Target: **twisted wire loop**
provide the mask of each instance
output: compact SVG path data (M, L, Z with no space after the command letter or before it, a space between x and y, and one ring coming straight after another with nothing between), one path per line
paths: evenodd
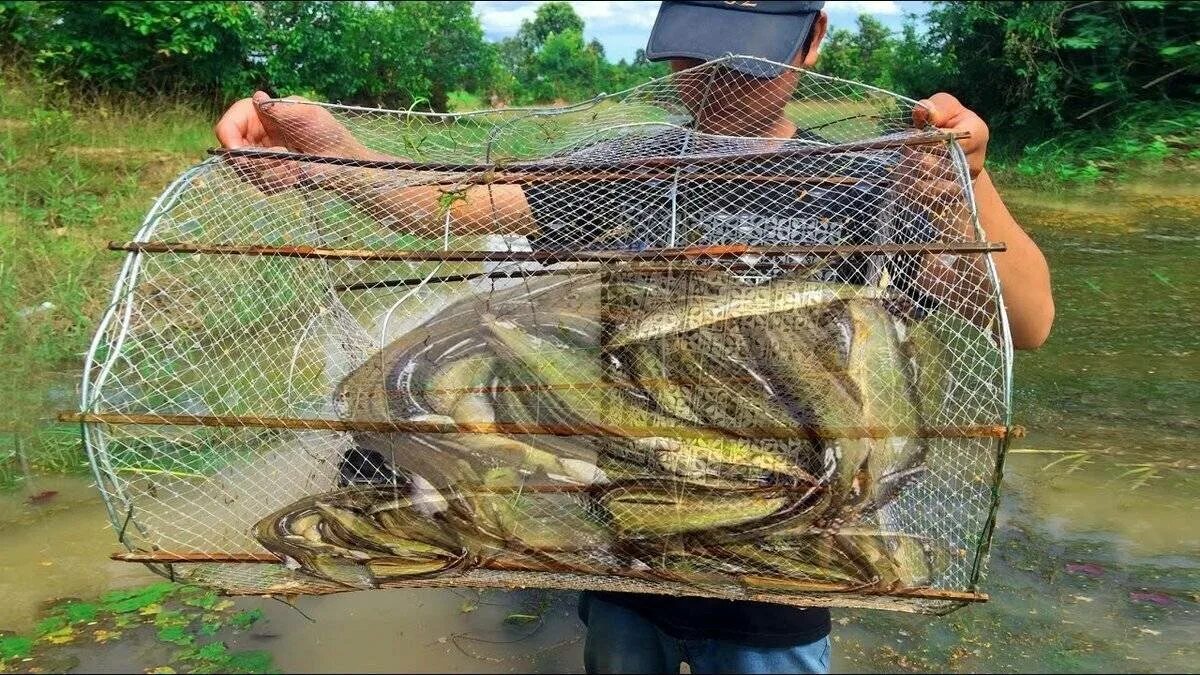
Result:
M570 107L503 109L441 115L275 99L261 106L287 150L220 150L173 182L130 240L109 245L127 257L87 358L81 409L63 417L81 422L95 473L129 559L232 593L315 593L412 585L607 589L940 613L986 597L977 587L990 536L1009 417L1010 345L990 256L1004 249L980 231L956 134L912 126L914 101L870 87L790 68L772 84L745 76L719 60Z

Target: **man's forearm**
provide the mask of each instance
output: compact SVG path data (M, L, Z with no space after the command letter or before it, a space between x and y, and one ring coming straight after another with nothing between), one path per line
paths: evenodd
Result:
M983 170L974 182L976 205L980 223L988 240L1005 242L1008 250L993 257L999 279L1014 346L1018 348L1031 349L1040 346L1049 335L1055 311L1051 292L1049 270L1042 252L1011 215L987 173Z
M405 184L403 173L389 170L346 167L324 167L311 181L313 187L333 192L365 211L373 219L395 229L419 235L431 236L443 233L448 226L452 235L497 234L529 235L534 231L532 216L522 188L518 185L448 185Z

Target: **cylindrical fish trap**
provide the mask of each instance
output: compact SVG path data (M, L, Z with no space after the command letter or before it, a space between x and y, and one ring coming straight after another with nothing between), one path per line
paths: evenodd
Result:
M80 413L90 458L128 561L230 593L323 593L372 588L450 586L600 589L933 612L978 600L1009 424L1010 343L990 254L1004 245L986 240L975 216L967 168L955 134L912 126L914 101L870 87L792 69L770 82L740 74L726 58L618 93L562 108L516 108L444 115L275 100L260 108L275 150L218 150L167 187L132 240L110 245L127 256L87 357Z

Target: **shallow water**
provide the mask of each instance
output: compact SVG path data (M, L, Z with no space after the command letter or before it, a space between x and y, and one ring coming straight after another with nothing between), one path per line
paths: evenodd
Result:
M1042 351L1018 354L1016 366L1016 422L1029 428L1029 437L1016 441L1006 467L1003 501L984 588L993 601L938 618L860 611L835 611L835 670L1194 670L1200 661L1195 644L1200 622L1200 466L1200 338L1195 327L1200 298L1195 269L1200 256L1200 195L1194 176L1183 175L1081 195L1008 191L1009 205L1046 251L1053 271L1058 314L1054 335ZM240 599L238 604L261 607L268 618L237 641L236 648L269 650L283 671L581 671L582 626L574 616L574 595L535 591L397 590L300 599L295 609L267 599ZM150 577L140 567L107 562L105 555L117 547L95 492L84 479L38 479L37 489L60 492L42 505L25 504L22 495L0 495L0 530L5 546L0 562L0 597L13 600L0 606L0 629L27 630L39 604L50 597L95 595L107 587L140 582ZM80 667L111 668L113 654L97 652L94 663L84 659Z

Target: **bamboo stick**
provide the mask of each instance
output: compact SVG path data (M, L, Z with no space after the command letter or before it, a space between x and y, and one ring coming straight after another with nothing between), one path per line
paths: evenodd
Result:
M743 576L748 582L762 584L764 593L770 594L766 586L788 587L789 591L819 593L838 593L969 602L985 602L990 598L987 594L976 591L961 591L931 588L895 588L883 586L864 586L757 576L748 578ZM175 553L163 551L145 552L120 552L111 554L110 558L120 562L187 564L205 563L278 564L283 560L274 554L262 552L213 552L197 552ZM564 570L548 565L542 565L532 561L494 560L483 563L478 569L514 572L562 574ZM629 571L605 576L634 578L650 582L663 582L663 578L652 574ZM400 587L421 583L415 579L395 584ZM698 583L721 583L725 579L711 578ZM731 575L726 583L733 584L740 578Z
M654 426L626 427L611 425L576 425L507 423L503 422L453 423L402 421L341 420L263 416L210 416L155 414L77 412L63 412L58 415L59 421L127 425L160 425L238 428L258 428L379 433L484 434L624 437L629 438L665 437L691 439L717 439L730 437L785 439L836 439L863 438L882 439L899 435L926 438L1003 438L1010 432L1006 427L999 425L923 428L902 431L883 427L858 427L834 428L805 425L790 427L750 427L733 429L683 426L667 427Z
M618 262L680 260L703 258L725 259L746 256L842 255L901 254L989 253L1006 251L1006 245L1001 242L958 242L915 244L808 245L755 247L751 246L710 246L672 249L573 251L480 251L339 249L297 245L285 246L211 244L169 242L113 242L108 243L109 250L148 253L275 256L309 259L334 259L423 262Z
M401 279L389 279L341 284L333 286L333 290L339 292L355 291L414 286L423 284L452 283L486 279L519 279L560 275L568 276L592 274L597 273L602 268L590 267L571 267L558 269L510 270L436 276L427 278L421 277ZM748 263L739 261L725 263L718 267L711 265L696 264L690 265L631 265L628 269L639 273L670 274L700 273L713 274L722 274L735 271L749 271L765 267L764 263ZM798 261L783 261L773 260L770 265L792 269L805 268L821 264Z

